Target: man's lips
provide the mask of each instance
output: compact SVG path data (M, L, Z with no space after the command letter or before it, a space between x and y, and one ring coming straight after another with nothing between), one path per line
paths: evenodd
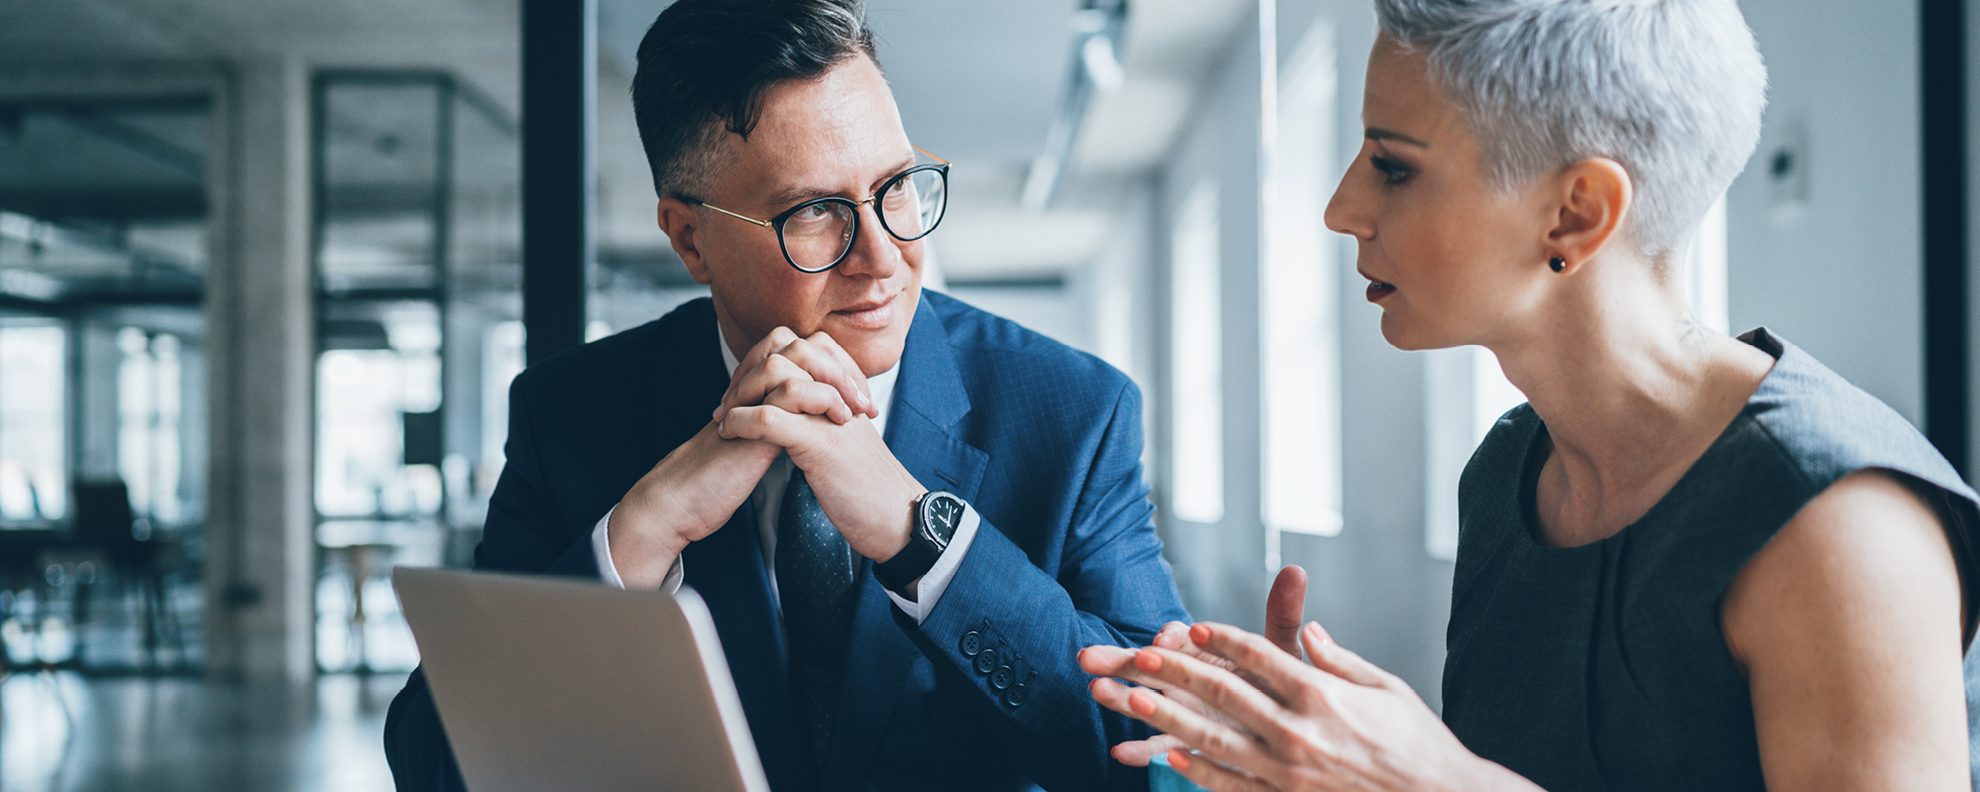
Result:
M855 327L863 329L880 329L889 326L893 321L898 308L900 292L885 297L866 300L832 312L836 316Z
M870 299L847 307L835 310L834 313L848 314L865 312L889 305L900 296L898 292L888 296Z

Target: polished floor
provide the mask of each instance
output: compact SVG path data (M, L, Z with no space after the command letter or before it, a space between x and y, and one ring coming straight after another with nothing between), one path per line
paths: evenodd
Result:
M211 682L194 676L85 677L65 672L0 676L0 792L283 790L302 792L391 789L391 779L381 751L385 711L404 679L404 674L326 675L309 684L290 686Z

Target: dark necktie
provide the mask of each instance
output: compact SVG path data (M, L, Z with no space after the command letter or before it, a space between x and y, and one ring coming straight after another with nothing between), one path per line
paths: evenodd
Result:
M774 567L790 650L791 669L799 711L805 723L818 769L824 768L833 711L836 706L854 607L856 559L847 543L823 511L802 470L793 467L779 511Z

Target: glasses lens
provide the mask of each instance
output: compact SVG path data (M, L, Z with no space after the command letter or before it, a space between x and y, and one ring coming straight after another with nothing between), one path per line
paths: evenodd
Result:
M826 199L802 206L785 219L780 229L786 254L798 269L810 272L822 271L835 266L851 247L854 225L854 216L851 203L840 199Z
M946 177L940 170L931 168L913 171L908 177L891 183L887 191L879 200L883 219L890 233L905 241L918 239L932 231L942 218L946 204Z

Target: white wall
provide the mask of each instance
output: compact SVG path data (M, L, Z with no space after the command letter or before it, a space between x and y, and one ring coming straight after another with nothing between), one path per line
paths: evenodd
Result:
M1730 310L1734 333L1765 324L1919 424L1923 417L1922 280L1918 79L1917 8L1914 2L1859 2L1791 0L1751 0L1741 3L1770 71L1770 100L1760 150L1731 191L1728 202ZM1787 150L1806 172L1806 200L1769 172L1773 156Z
M1265 91L1256 13L1206 85L1190 124L1168 165L1156 180L1157 221L1151 245L1166 264L1156 267L1151 309L1164 318L1154 335L1158 379L1165 393L1171 386L1168 327L1170 233L1184 203L1199 184L1212 184L1217 194L1223 383L1221 427L1224 468L1224 507L1221 521L1211 524L1180 521L1163 511L1162 530L1184 599L1195 617L1259 627L1263 597L1269 577L1256 483L1260 478L1258 422L1259 386L1258 277L1262 243L1259 179L1263 166L1260 114ZM1173 459L1171 404L1164 402L1156 411L1152 438L1158 460ZM1176 488L1173 464L1158 463L1155 483L1158 506L1168 502Z

